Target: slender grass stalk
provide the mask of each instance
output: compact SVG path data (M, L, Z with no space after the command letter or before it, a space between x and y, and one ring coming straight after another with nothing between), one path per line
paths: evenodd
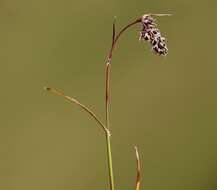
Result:
M108 62L106 63L105 76L106 80L105 84L106 86L105 91L106 89L105 95L106 93L105 97L106 95L105 99L105 103L106 111L105 109L106 113L106 126L109 130L110 127L109 122L109 97L110 99L109 94L109 90L110 74L110 62Z
M108 130L110 130L109 113L110 98L109 91L110 73L111 63L112 59L113 51L121 35L130 27L142 21L140 17L139 19L137 19L131 23L122 28L116 37L116 30L115 25L116 19L114 19L113 26L112 44L108 55L105 72L105 87L106 85L105 93L105 97L106 115L106 126ZM115 190L114 176L113 171L112 153L111 150L111 137L112 136L108 135L106 137L107 146L108 162L109 174L110 190Z
M109 176L109 180L110 190L115 190L114 176L113 167L112 157L111 144L111 134L109 133L107 133L106 136L107 153L108 164ZM106 97L105 101L106 107L106 126L108 130L110 130L109 119L109 88L109 81L110 63L107 63L106 66Z

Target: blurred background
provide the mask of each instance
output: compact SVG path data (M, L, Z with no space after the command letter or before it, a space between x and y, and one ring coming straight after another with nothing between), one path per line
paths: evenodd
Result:
M168 57L160 57L153 54L150 50L149 44L138 42L140 26L135 26L122 37L119 44L114 53L111 77L111 122L113 155L116 189L134 190L135 186L136 164L135 158L134 145L138 146L142 164L142 189L151 190L212 190L217 188L217 97L217 91L216 36L216 12L217 4L215 0L198 1L146 0L117 0L105 1L101 0L83 1L64 0L60 1L52 0L1 0L0 5L0 60L1 64L0 75L0 83L1 87L0 100L0 189L5 190L72 190L109 189L107 169L106 146L103 132L91 118L79 108L43 90L43 86L47 85L55 87L76 98L94 110L104 122L104 72L105 60L111 41L111 36L113 17L117 16L117 29L145 13L172 13L173 17L162 17L158 19L158 24L162 34L167 38L169 53Z

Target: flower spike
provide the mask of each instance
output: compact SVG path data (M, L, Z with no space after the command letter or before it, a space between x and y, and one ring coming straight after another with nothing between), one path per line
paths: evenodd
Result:
M140 35L139 39L141 40L148 41L150 44L154 52L159 55L167 55L168 51L167 44L166 46L165 38L161 36L160 30L157 28L156 19L155 19L151 16L169 16L169 14L147 14L143 15L141 20L142 26L142 30L140 31Z

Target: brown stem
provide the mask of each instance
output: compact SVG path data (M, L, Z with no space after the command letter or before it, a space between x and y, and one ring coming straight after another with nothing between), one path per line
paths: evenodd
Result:
M105 91L106 96L105 98L106 116L106 129L109 131L109 92L110 71L111 62L112 58L112 54L114 49L116 45L118 40L123 33L130 27L142 21L140 17L139 19L137 19L120 30L120 31L116 36L115 23L116 20L114 20L113 24L113 28L112 43L111 48L108 55L105 72L105 77L106 87ZM107 134L107 141L108 159L109 174L110 190L115 190L114 183L113 167L112 162L111 144L110 139L110 132L108 136Z
M106 69L105 73L106 77L106 98L105 103L106 105L105 104L106 108L106 126L108 130L109 128L109 90L110 74L110 64L108 61L106 64Z
M134 21L130 23L121 29L119 33L116 36L115 23L116 19L114 20L113 25L113 30L112 43L108 56L106 65L105 74L106 90L105 88L106 93L105 97L106 115L106 126L109 130L109 89L110 73L110 69L112 57L113 52L120 37L127 29L136 24L141 22L141 18L139 18Z

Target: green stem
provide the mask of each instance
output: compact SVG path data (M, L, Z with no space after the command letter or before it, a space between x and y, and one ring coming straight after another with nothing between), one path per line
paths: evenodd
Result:
M110 188L111 190L115 190L114 185L114 179L113 168L112 159L111 144L111 135L109 131L107 131L106 136L107 152L108 161L109 177Z

